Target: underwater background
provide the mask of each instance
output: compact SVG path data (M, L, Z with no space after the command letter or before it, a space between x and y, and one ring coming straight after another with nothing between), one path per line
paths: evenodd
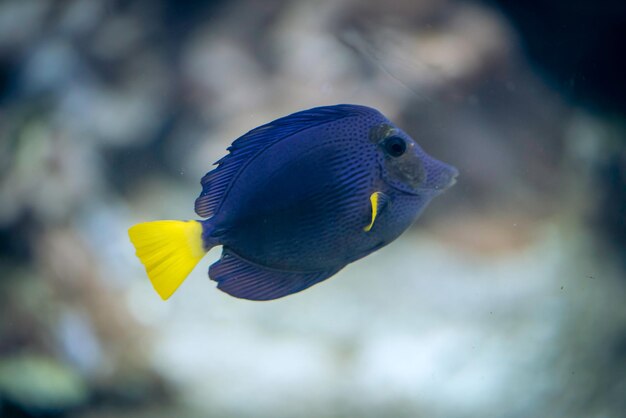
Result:
M401 417L623 417L626 409L626 55L626 3L619 1L320 0L210 1L1 0L0 5L0 417ZM216 290L206 271L220 255L214 248L170 300L164 302L155 294L127 236L133 223L159 219L196 219L192 204L200 191L200 179L236 137L259 125L297 110L337 103L355 103L378 108L434 156L459 168L458 184L431 204L419 221L397 241L303 293L267 303L238 300Z

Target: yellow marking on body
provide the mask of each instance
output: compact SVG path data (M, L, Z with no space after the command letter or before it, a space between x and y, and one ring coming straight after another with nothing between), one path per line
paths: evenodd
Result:
M128 232L130 239L136 250L136 254L144 266L154 288L164 301L168 299L182 283L200 260L206 253L202 239L202 223L195 221L181 221L165 220L137 224L131 227Z
M371 194L370 198L372 214L371 215L371 221L368 225L364 227L364 231L369 232L373 226L375 221L378 214L379 205L381 198L381 197L385 195L381 192L375 192Z

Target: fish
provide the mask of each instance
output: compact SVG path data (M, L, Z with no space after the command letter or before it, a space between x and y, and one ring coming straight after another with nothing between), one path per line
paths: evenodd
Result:
M337 104L300 111L280 118L251 130L234 141L227 149L228 153L215 163L216 167L201 179L202 190L195 202L195 211L201 220L165 220L140 223L129 228L129 236L156 292L165 300L171 296L211 248L222 245L221 258L210 266L208 274L220 290L237 298L259 301L274 300L302 291L331 277L348 265L391 243L410 227L432 200L454 184L459 173L457 169L428 155L413 139L374 108L353 104Z

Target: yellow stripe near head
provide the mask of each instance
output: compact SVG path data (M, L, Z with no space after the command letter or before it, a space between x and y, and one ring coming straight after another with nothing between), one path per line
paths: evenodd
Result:
M129 237L135 247L137 256L144 265L147 273L157 293L165 300L169 298L182 283L200 260L206 253L202 240L202 223L195 221L178 221L167 220L143 223L135 225L129 229Z
M371 214L371 220L370 224L364 227L364 231L369 232L373 226L377 216L381 198L385 195L381 192L375 192L370 195L371 209L372 213Z

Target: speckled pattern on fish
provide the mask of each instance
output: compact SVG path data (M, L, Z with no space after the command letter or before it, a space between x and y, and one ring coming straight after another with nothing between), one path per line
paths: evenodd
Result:
M187 222L182 235L194 237L201 231L201 240L192 240L192 259L148 264L142 259L157 290L165 298L171 295L199 259L197 246L201 244L203 253L218 245L223 245L222 257L210 267L209 276L218 283L218 288L236 297L254 300L271 300L301 291L333 275L345 266L392 242L411 225L431 200L454 183L458 173L456 169L427 155L412 138L394 125L377 110L359 105L337 105L316 108L295 113L254 129L233 142L227 155L217 162L217 167L205 175L201 182L203 189L195 204L196 213L207 220Z

